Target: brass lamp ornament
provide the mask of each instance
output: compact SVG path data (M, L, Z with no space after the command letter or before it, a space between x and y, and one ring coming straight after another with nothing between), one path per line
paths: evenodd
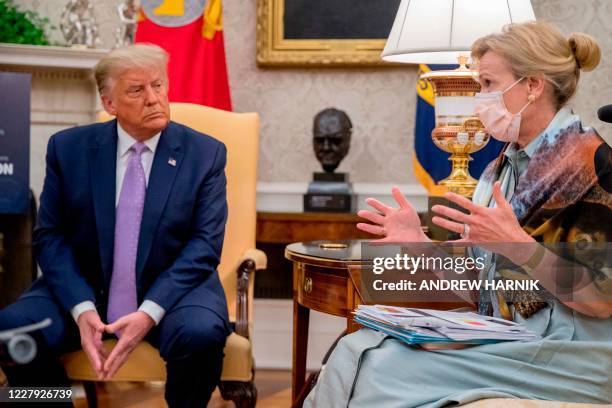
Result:
M422 74L421 79L429 81L432 85L435 97L436 126L432 133L432 138L437 147L451 154L452 170L450 176L438 183L449 190L467 197L472 197L477 181L469 175L468 164L471 159L469 155L485 147L490 138L479 119L474 114L474 96L480 89L476 71L466 67L472 42L481 37L500 30L505 24L536 20L529 0L438 0L433 7L431 0L402 0L386 44L381 56L384 61L418 64L451 64L459 62L460 67L456 70L432 71Z
M460 56L460 66L457 70L430 71L424 74L420 78L431 83L435 97L435 126L431 136L435 145L442 150L451 154L449 159L452 163L451 174L438 183L448 190L467 197L472 197L477 181L469 173L468 165L471 160L470 154L478 151L485 147L490 138L481 121L474 114L474 95L480 91L480 85L477 79L477 72L466 67L468 57Z

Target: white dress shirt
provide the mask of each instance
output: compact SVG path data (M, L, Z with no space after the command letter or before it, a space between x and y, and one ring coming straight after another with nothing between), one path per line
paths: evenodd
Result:
M118 143L117 146L115 204L118 205L121 191L130 156L130 148L139 141L128 134L117 122ZM157 145L159 141L161 132L143 142L148 147L141 153L141 161L145 174L145 178L147 186ZM160 322L166 312L161 306L156 303L146 299L141 305L138 310L145 312L155 321L156 325ZM96 310L95 304L91 301L84 301L72 308L71 313L76 322L81 313L90 310Z

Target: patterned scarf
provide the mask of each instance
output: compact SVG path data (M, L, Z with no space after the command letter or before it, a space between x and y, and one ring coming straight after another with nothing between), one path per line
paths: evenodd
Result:
M523 229L539 242L549 243L612 242L612 150L593 128L583 128L580 119L564 107L543 133L543 138L524 172L520 177L512 198L511 204ZM515 293L511 298L504 294L505 300L514 304L515 310L527 318L547 305L535 292ZM507 158L502 154L489 165L481 177L479 188L486 203L490 201L494 182L499 179ZM585 254L583 259L574 259L595 271L595 284L606 290L612 289L612 277L608 270ZM503 269L498 271L504 277Z

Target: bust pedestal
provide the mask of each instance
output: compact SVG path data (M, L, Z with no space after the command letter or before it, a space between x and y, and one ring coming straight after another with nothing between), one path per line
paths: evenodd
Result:
M315 172L313 175L313 180L309 185L307 193L304 196L304 212L354 212L355 208L355 201L351 183L348 180L348 174L344 173L329 173Z

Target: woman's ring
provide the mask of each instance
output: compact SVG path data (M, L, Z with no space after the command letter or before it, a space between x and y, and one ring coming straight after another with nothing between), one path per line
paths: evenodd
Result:
M460 238L466 239L469 237L470 229L469 225L467 224L463 224L463 231L460 236L462 237Z

